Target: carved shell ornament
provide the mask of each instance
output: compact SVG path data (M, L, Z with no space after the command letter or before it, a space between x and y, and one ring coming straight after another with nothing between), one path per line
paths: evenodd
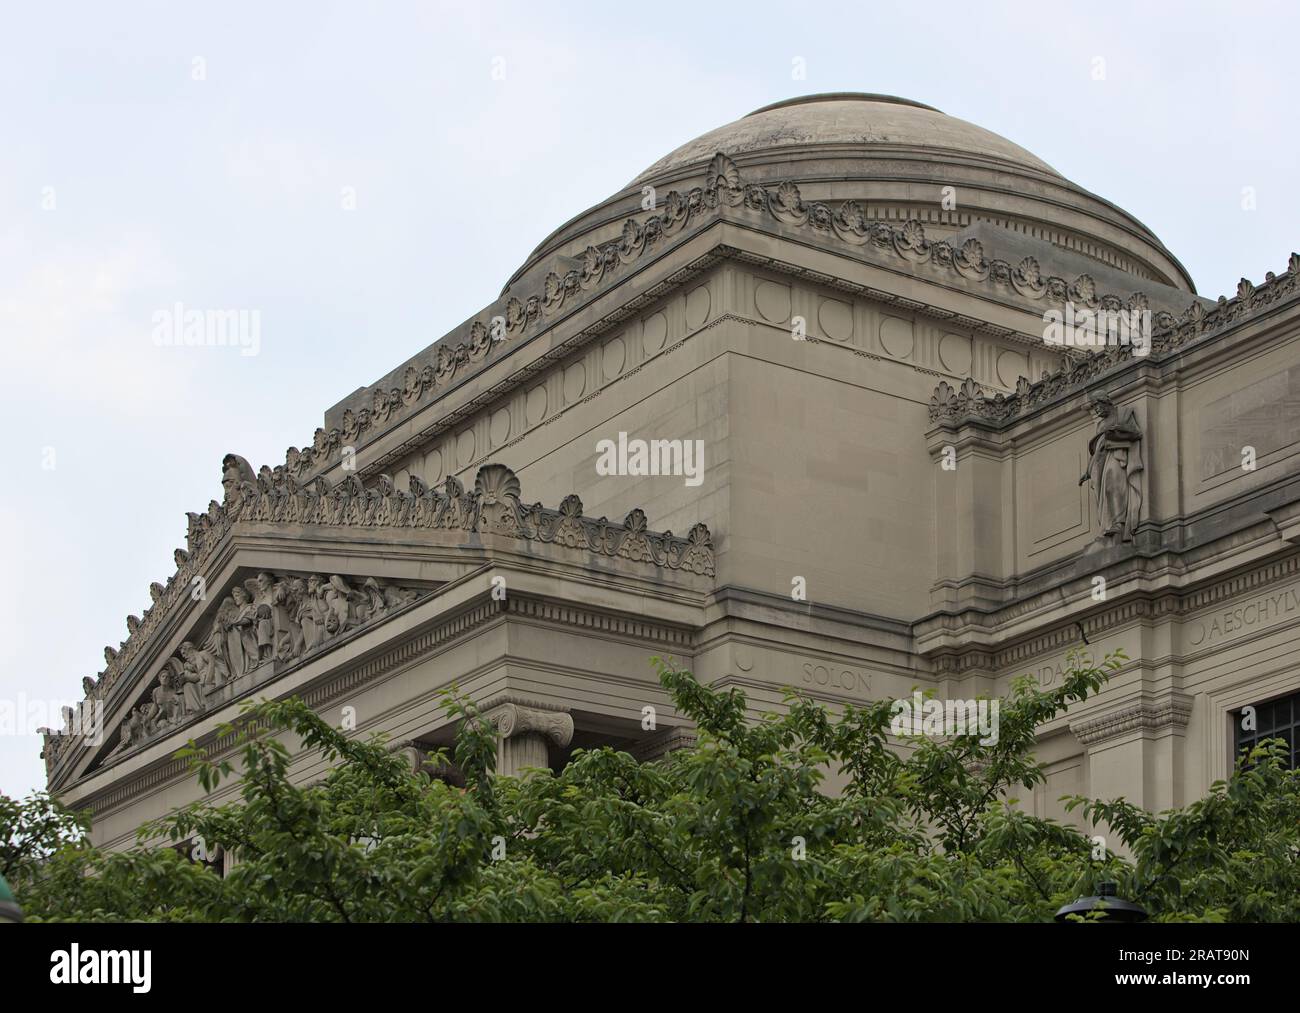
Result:
M860 234L866 230L866 217L861 207L857 201L849 200L842 204L836 219L842 229Z
M1026 257L1017 267L1014 277L1021 285L1028 287L1038 287L1040 280L1040 265L1034 257Z
M1080 276L1070 288L1070 293L1074 301L1086 306L1094 306L1099 303L1094 280L1087 274Z
M470 339L468 351L470 358L477 361L486 356L491 346L491 336L487 327L481 321L475 321L470 330Z
M518 499L520 494L520 484L518 478L509 468L499 464L491 464L480 468L475 483L476 492L484 505L494 505L507 499Z
M794 183L787 181L778 186L776 197L777 205L784 210L792 212L798 211L801 206L802 201L799 189Z
M706 178L706 185L708 190L715 190L722 188L732 191L740 190L742 184L740 174L736 165L732 159L723 153L719 152L712 159Z

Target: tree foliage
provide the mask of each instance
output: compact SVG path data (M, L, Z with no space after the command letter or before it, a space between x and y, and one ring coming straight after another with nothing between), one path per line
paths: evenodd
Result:
M419 773L380 739L349 738L296 699L251 703L235 723L237 764L213 760L192 743L183 751L206 792L237 776L238 799L221 804L199 801L143 828L137 848L109 854L86 843L84 820L43 795L21 804L0 798L0 861L30 919L115 921L1041 921L1106 879L1160 920L1300 921L1300 774L1287 769L1280 749L1261 748L1203 800L1156 816L1127 802L1073 798L1067 804L1113 843L1100 858L1093 839L1069 825L1033 816L1016 803L1046 778L1032 754L1036 728L1097 691L1122 654L1093 667L1078 660L1058 688L1045 690L1023 677L1002 702L996 742L971 735L911 738L904 750L890 745L890 701L836 710L791 693L783 711L753 719L739 690L714 691L674 665L655 659L661 681L679 712L698 726L699 744L649 764L610 748L578 750L560 773L511 778L494 775L496 735L470 703L450 693L445 705L460 725L452 761L465 777L465 788ZM239 859L223 878L176 848L158 840L220 845ZM286 740L327 767L313 784L289 775L293 756ZM828 770L847 782L834 794L824 784Z

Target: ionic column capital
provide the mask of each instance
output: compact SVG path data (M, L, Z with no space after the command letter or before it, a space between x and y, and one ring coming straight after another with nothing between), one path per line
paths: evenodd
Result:
M483 712L484 719L492 723L502 737L507 739L526 733L537 733L548 738L561 748L565 747L573 740L574 724L571 715L566 711L523 704L507 700L490 707Z

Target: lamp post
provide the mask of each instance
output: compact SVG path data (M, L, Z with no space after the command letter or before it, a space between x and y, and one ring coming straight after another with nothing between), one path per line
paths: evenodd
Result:
M1070 904L1060 907L1053 919L1058 922L1067 921L1070 914L1084 915L1092 911L1101 911L1099 921L1121 923L1141 922L1148 918L1147 912L1140 906L1117 896L1117 884L1113 882L1102 882L1097 886L1098 892L1097 896L1082 897Z

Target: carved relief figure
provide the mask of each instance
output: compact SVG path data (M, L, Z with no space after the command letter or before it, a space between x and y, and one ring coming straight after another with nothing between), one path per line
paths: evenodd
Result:
M193 667L177 658L171 658L164 668L164 673L168 678L173 696L174 719L178 721L185 717L197 714L204 709L201 687L201 676Z
M329 611L323 596L323 579L316 574L307 579L304 592L301 594L297 617L303 633L305 648L310 651L321 644L326 637L326 622Z
M187 670L192 671L198 676L201 690L205 691L225 685L229 678L229 672L224 662L210 651L197 649L193 643L187 641L181 644L180 651Z
M359 623L354 614L353 599L359 597L342 576L333 575L325 589L325 600L330 611L326 621L326 631L331 634L338 634Z
M368 618L375 618L383 615L388 609L380 586L376 578L368 578L363 585L363 593L367 600L366 610Z
M261 660L259 648L257 628L258 624L258 606L253 603L251 596L244 587L237 585L231 591L236 610L233 621L233 627L238 633L239 649L243 662L242 672L250 672L257 668Z
M159 676L159 681L151 693L151 708L148 713L147 723L152 723L154 728L160 728L171 724L179 719L182 708L182 704L179 692L175 688L171 669L165 666Z
M305 649L303 630L297 619L300 580L287 578L273 584L270 595L273 621L275 658L287 660L301 655Z
M1090 458L1087 471L1080 477L1079 484L1090 481L1101 529L1098 540L1132 542L1141 511L1142 434L1134 412L1131 408L1122 417L1112 401L1103 395L1091 398L1092 407L1097 417L1097 431L1088 444Z
M222 484L225 495L224 501L226 506L230 507L238 503L242 495L242 485L246 482L255 482L256 476L248 462L242 457L232 453L225 456L222 463Z
M137 707L129 712L121 728L119 750L124 749L134 744L138 744L144 736L144 720L141 709Z
M385 604L388 609L396 609L411 603L419 597L419 593L411 589L398 587L393 585L388 585L381 588Z
M245 582L245 586L256 609L255 614L255 631L259 664L271 660L274 654L276 632L273 607L274 585L274 578L270 573L261 572L256 577Z

